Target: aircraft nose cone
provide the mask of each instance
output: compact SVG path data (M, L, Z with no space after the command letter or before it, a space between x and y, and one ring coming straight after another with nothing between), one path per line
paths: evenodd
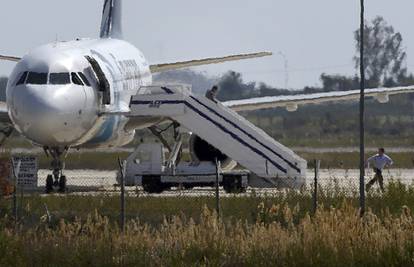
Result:
M70 85L50 86L36 86L26 85L13 89L11 115L13 120L17 126L17 130L34 142L43 145L54 146L71 145L83 136L90 128L84 120L87 100L86 95L82 87Z

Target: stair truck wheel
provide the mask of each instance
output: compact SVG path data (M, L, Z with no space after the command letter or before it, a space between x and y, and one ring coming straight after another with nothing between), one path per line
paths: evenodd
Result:
M246 188L242 185L242 177L238 175L226 175L224 176L223 177L223 188L226 193L232 193L236 194L240 193L244 193L246 192Z
M143 190L148 193L156 193L158 194L163 192L165 188L163 185L162 185L160 176L143 176L142 181Z
M183 186L185 190L190 190L194 189L194 186L190 184L184 184Z

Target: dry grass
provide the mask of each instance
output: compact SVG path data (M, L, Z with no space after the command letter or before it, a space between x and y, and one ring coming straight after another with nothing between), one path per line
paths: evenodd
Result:
M399 215L386 214L381 219L369 210L361 220L358 210L345 202L341 208L319 209L313 217L307 214L296 223L294 219L299 207L291 209L287 206L273 205L269 207L262 203L257 206L258 216L256 223L249 223L239 220L218 221L216 214L205 207L197 223L183 216L175 216L165 221L158 227L153 227L135 220L128 221L125 233L97 213L91 215L85 220L76 220L68 224L62 220L57 227L51 229L45 223L28 230L10 228L4 220L4 226L0 233L0 265L5 266L197 266L201 265L216 266L404 266L413 265L414 247L414 222L410 210L405 207Z
M121 232L117 224L120 200L116 197L104 196L88 197L72 196L26 197L21 214L21 222L16 228L9 214L0 219L0 266L414 266L414 218L410 211L414 208L414 187L395 182L388 185L385 194L374 192L368 195L367 202L369 209L361 219L357 207L358 198L336 187L321 189L319 198L321 205L315 214L311 214L310 193L293 191L271 196L251 196L222 198L222 219L213 212L214 202L213 198L183 198L143 197L127 199L128 220L125 233ZM48 223L42 205L47 204L54 220ZM0 212L7 215L9 207L3 206Z

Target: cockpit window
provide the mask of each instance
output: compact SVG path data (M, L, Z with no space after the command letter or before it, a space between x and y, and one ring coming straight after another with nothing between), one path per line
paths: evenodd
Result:
M84 73L80 72L78 72L78 76L79 75L86 86L91 86L91 85Z
M69 73L50 73L49 83L53 85L58 85L69 84L71 83L70 78L70 77Z
M41 73L33 72L29 72L28 75L26 83L29 84L39 84L39 85L43 84L47 84L47 73Z
M16 86L19 85L24 84L28 73L27 71L23 73L22 73L19 78L17 82L16 81Z
M71 75L73 85L74 84L83 86L84 85L81 79L76 73L72 72Z

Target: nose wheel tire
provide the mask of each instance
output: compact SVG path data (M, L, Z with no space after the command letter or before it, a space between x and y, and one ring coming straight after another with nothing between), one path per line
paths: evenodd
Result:
M58 192L61 193L65 193L67 188L66 187L67 180L66 176L63 175L58 178L60 179L56 180L54 179L53 175L48 175L46 179L46 186L45 191L48 195L49 194L53 192L55 187L58 187Z
M59 192L61 193L65 193L66 191L66 185L67 179L66 181L66 176L62 175L59 180Z
M53 192L54 180L52 175L48 175L46 181L46 190L45 190L48 195L50 193Z
M46 193L51 193L56 188L59 193L66 193L66 187L67 181L66 176L63 175L63 170L65 169L64 158L65 158L70 147L52 147L44 146L44 150L47 157L52 157L52 162L51 160L50 166L53 173L47 176L46 185Z

